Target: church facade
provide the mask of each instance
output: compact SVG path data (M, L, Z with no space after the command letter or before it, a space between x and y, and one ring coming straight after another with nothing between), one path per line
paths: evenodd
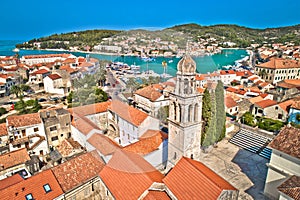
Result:
M201 131L202 107L202 94L198 93L196 89L196 64L190 55L185 55L179 62L177 66L177 79L175 89L173 93L170 93L169 122L168 125L169 132L168 141L168 167L174 166L182 156L198 160L200 155Z

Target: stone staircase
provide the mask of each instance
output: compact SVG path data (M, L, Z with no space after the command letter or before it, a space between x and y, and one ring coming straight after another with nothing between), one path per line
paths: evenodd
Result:
M267 137L245 129L242 129L234 135L229 141L231 143L246 150L259 155L269 160L272 152L272 150L266 146L273 140Z

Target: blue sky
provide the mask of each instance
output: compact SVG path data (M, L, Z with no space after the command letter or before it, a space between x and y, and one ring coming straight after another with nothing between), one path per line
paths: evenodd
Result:
M173 1L153 0L147 1L139 0L123 1L99 0L86 0L82 1L76 0L17 0L13 1L7 0L2 0L0 6L0 40L13 39L19 39L26 40L50 35L56 33L62 33L90 29L110 29L125 30L137 28L155 29L159 29L186 23L196 23L201 25L222 24L235 24L255 28L277 27L282 26L300 24L300 1L294 0L286 0L284 1L272 0L261 1L257 0L241 1L242 0L222 1L213 0L205 1L198 0Z

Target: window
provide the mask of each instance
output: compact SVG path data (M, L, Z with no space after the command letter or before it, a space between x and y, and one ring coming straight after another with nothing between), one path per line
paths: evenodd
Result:
M51 190L52 192L50 185L49 184L45 184L44 186L43 184L43 187L46 193L50 192Z
M25 137L26 137L26 133L25 129L23 130L22 131L22 136Z
M39 130L39 128L37 126L35 129L34 127L34 132L38 132Z
M63 135L65 134L61 134L61 137L65 136Z
M52 131L56 131L57 129L57 127L55 126L54 126L50 127L50 129L51 133Z
M56 137L52 137L51 140L54 141L58 140L58 136L54 136Z
M33 200L33 197L31 193L29 194L28 194L25 196L26 200Z

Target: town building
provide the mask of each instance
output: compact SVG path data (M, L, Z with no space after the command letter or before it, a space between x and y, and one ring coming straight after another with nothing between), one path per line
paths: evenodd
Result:
M274 84L283 80L288 79L299 79L300 77L300 65L299 61L287 59L279 58L272 58L270 61L256 65L255 68L255 74L259 75L261 78L268 82L270 82Z
M46 155L49 151L45 132L43 123L39 113L32 113L34 114L29 114L14 116L8 116L6 122L8 130L9 144L9 150L12 151L22 148L26 148L30 154L33 154L42 156Z
M280 186L292 176L294 175L300 177L300 172L299 168L300 164L300 129L292 127L286 126L280 132L271 142L268 146L272 149L271 159L268 165L268 172L265 184L264 192L266 196L275 199L279 199L280 194L279 191L281 191ZM299 187L299 180L298 185Z

